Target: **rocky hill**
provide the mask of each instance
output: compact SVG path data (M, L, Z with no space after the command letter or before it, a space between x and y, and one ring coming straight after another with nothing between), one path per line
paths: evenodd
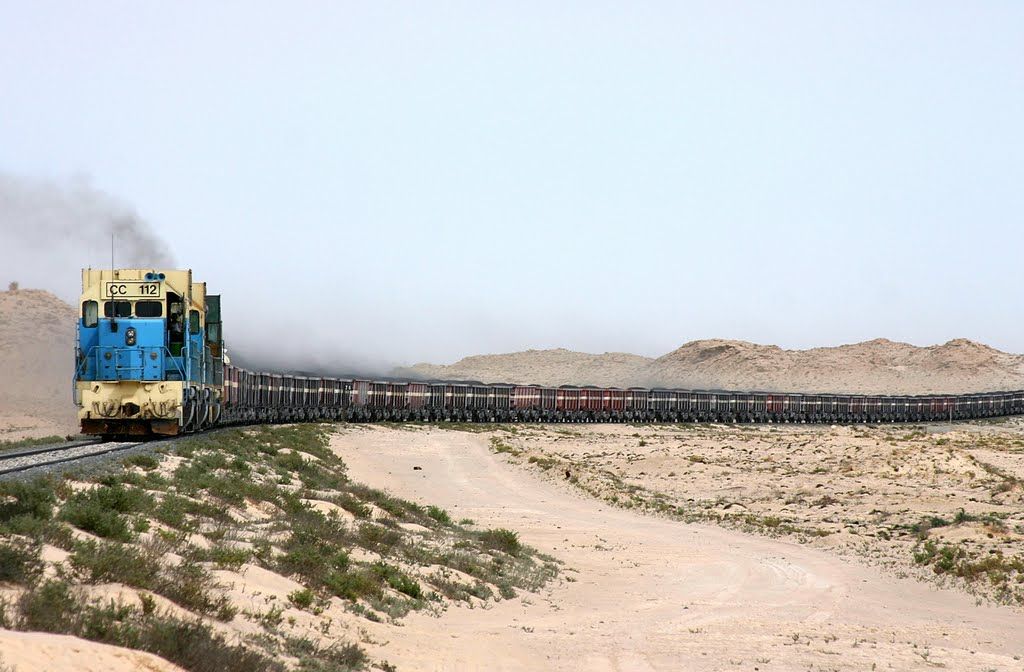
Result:
M408 368L396 369L394 375L418 378L460 380L478 380L484 382L508 382L549 386L572 384L604 386L622 385L637 380L637 375L653 362L650 358L626 353L589 354L562 349L530 350L518 353L470 356L450 365L419 364Z
M584 354L560 349L468 357L451 365L418 364L395 372L430 379L467 379L518 383L677 387L688 388L782 391L913 394L1024 389L1024 356L1005 353L962 338L940 345L922 347L880 339L856 344L805 350L785 350L779 347L727 340L703 340L690 342L656 359L620 353Z

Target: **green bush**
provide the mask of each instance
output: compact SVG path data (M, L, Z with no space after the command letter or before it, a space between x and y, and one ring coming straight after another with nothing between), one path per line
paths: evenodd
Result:
M147 492L134 488L127 488L120 484L101 486L76 494L69 498L62 509L62 517L78 528L105 538L127 541L133 538L126 519L121 513L141 513L151 511L154 505L153 499Z
M55 501L54 485L50 480L41 478L30 481L20 481L16 480L0 482L0 526L4 527L15 518L28 517L44 520L50 519Z
M379 561L372 566L372 571L393 589L410 597L420 600L423 596L419 583L395 567Z
M214 616L220 620L229 621L235 614L235 610L231 607L229 599L226 595L213 595L218 586L209 571L192 559L186 559L176 565L165 569L158 592L174 602L190 610L201 614Z
M442 508L431 505L427 507L426 512L429 517L441 524L447 526L451 525L452 521L448 513Z
M288 597L290 602L296 607L300 609L308 609L314 603L314 594L310 589L294 590Z
M156 554L143 552L131 545L114 542L100 542L88 541L77 543L74 551L69 558L72 567L84 575L84 580L93 583L118 582L138 588L155 589L159 581L161 566Z
M513 556L518 556L522 548L516 532L505 528L498 528L496 529L488 530L478 533L478 538L485 548L501 551Z
M386 555L397 545L401 542L401 534L396 531L377 524L367 523L360 526L357 533L357 543L364 548Z
M160 463L154 456L147 454L137 454L124 459L122 463L126 466L136 466L141 468L146 471L150 471L156 469Z
M80 600L66 581L56 580L49 580L22 595L17 602L18 615L17 620L17 629L24 630L57 633L66 633L71 632L77 616L81 610Z
M246 549L233 547L223 544L217 544L209 549L208 554L209 560L215 564L218 568L236 570L252 558L252 552Z
M4 543L0 544L0 583L7 583L26 584L34 581L42 569L42 562L37 545L15 540L4 540Z
M325 587L335 595L344 599L355 600L362 598L380 598L383 594L381 577L373 571L361 570L353 570L349 571L337 571L329 573L324 580Z
M335 645L325 649L320 649L315 652L314 656L301 658L298 668L299 672L350 672L365 669L369 661L365 652L356 643L351 643L340 646Z
M284 665L244 646L231 644L200 620L182 621L165 614L143 613L132 607L110 603L105 605L87 603L66 582L49 581L23 594L16 604L16 613L13 625L18 629L71 635L90 640L153 653L191 672L286 672Z

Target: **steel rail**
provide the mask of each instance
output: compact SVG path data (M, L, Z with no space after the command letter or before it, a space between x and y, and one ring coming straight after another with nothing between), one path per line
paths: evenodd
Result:
M10 459L66 450L79 447L103 443L103 439L98 438L94 438L56 444L48 444L34 447L22 450L15 450L0 452L0 462Z
M103 456L137 447L145 442L140 441L136 442L99 442L87 443L76 446L69 446L21 452L17 454L0 454L0 476L22 472L76 461L94 457ZM10 467L3 467L2 464L20 457L28 457L53 452L60 453L74 448L101 443L105 447L97 451L67 456L41 461L35 461Z

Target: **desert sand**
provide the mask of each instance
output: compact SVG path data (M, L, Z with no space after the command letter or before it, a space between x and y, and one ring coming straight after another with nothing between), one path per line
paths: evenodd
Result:
M347 460L352 477L402 496L446 506L455 517L518 530L524 541L567 562L567 575L576 578L550 589L541 599L505 602L485 611L452 608L439 619L411 616L399 635L379 647L402 670L682 670L901 669L1009 670L1022 668L1024 616L1019 610L980 603L963 592L938 589L932 585L784 539L772 539L701 524L691 524L610 506L560 478L543 479L523 465L510 464L511 455L492 452L488 435L431 429L406 431L371 426L337 436L331 445Z
M22 671L56 672L64 670L78 672L181 672L181 668L151 654L83 640L75 637L42 633L29 633L0 630L0 666L16 662L15 670Z

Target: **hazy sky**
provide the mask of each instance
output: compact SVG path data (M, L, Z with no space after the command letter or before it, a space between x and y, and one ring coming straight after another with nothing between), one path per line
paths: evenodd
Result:
M1020 292L1024 278L1024 2L492 3L0 2L0 173L31 189L98 190L146 222L178 261L223 294L228 342L241 349L288 347L333 362L405 363L452 360L468 354L552 347L658 355L696 338L734 338L801 348L885 337L925 345L961 336L1024 352ZM53 232L53 249L23 250L18 209L0 208L0 276L76 296L79 266L109 264L105 233L89 228L81 241Z

